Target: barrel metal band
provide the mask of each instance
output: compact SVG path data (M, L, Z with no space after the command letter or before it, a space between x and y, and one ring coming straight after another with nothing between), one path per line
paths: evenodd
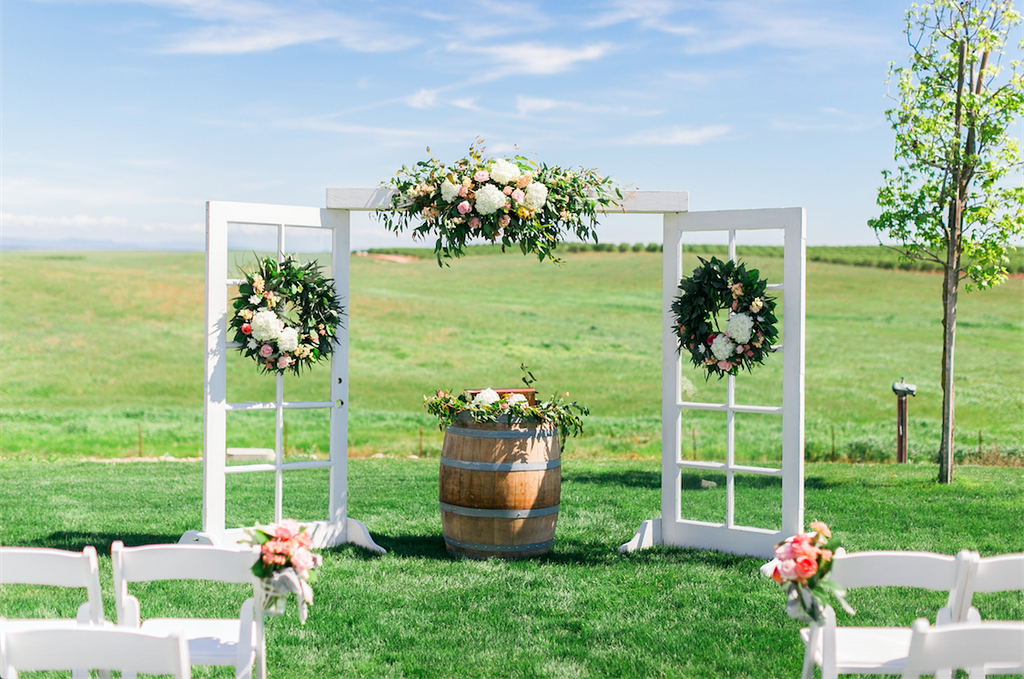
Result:
M457 460L441 456L440 464L444 466L467 470L478 471L505 472L538 471L553 469L561 466L561 459L536 462L492 463Z
M491 518L508 518L515 519L541 517L559 513L559 504L548 507L532 509L513 509L509 510L476 508L453 505L441 502L440 509L449 513L472 517Z
M551 437L556 435L556 430L552 429L508 430L493 430L473 429L451 426L446 430L458 435L475 438L508 439L525 439Z
M493 545L470 543L463 542L446 536L443 538L447 544L463 549L488 552L515 552L530 551L549 548L553 545L553 538L544 542L532 544L514 545Z

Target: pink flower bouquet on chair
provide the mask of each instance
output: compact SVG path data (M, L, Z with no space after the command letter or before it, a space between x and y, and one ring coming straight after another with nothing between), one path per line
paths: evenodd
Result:
M839 538L832 535L827 525L821 522L811 522L811 532L797 534L779 543L775 549L775 559L762 566L761 571L781 585L787 594L787 615L801 621L822 623L822 610L825 605L824 594L830 591L848 613L855 613L843 598L845 591L827 579L832 566L832 557L841 544Z
M313 592L309 583L315 580L315 568L321 565L321 556L310 551L312 543L311 537L299 523L292 519L284 519L278 523L263 527L258 526L250 532L249 544L259 546L261 551L260 559L253 565L252 572L260 578L264 611L271 616L283 614L288 594L293 593L297 595L300 622L304 624L308 614L307 607L313 603Z

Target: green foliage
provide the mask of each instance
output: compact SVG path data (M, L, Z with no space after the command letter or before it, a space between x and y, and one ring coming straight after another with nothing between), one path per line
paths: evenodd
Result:
M764 560L698 550L657 547L624 555L616 552L642 521L660 514L660 461L564 459L561 507L553 551L543 558L522 562L454 560L445 551L437 502L437 460L350 460L347 514L364 522L387 554L378 557L350 544L324 550L310 618L304 627L293 614L266 620L270 679L332 677L696 677L799 677L803 652L799 622L787 617L780 587L758 571ZM5 461L0 467L0 513L5 544L80 550L89 543L97 547L106 616L114 621L110 542L119 539L130 545L175 542L184 531L201 527L201 463L114 463ZM847 550L900 549L954 554L961 549L979 550L983 556L1024 551L1024 484L1018 469L964 467L953 486L935 487L931 470L923 467L808 464L806 470L806 515L841 532ZM243 585L183 581L133 585L146 616L231 617L253 590ZM847 593L857 617L836 611L841 624L909 627L917 617L930 617L945 603L945 593L899 588L862 588ZM72 616L85 595L82 589L25 587L0 585L0 614L9 617ZM266 524L274 513L262 474L241 474L228 500L229 522L244 516ZM318 518L328 472L307 469L285 495L286 515ZM725 485L701 490L699 477L683 494L685 511L723 522ZM974 601L984 619L1024 620L1024 602L1018 592L976 594ZM735 491L739 508L767 507L777 517L782 488L774 480L744 485L739 474ZM232 668L195 667L195 677L233 678Z
M890 80L895 79L898 91L896 107L886 112L896 134L896 171L883 170L885 183L877 195L882 214L868 223L878 234L898 241L907 258L931 261L951 269L950 274L984 289L1005 279L1005 257L1013 238L1024 232L1024 186L1009 177L1021 167L1018 141L1007 131L1024 109L1024 79L1019 61L1011 61L1008 79L1001 81L1003 49L1020 19L1010 0L939 0L929 5L914 5L907 15L906 32L913 48L909 66L890 67Z
M491 422L547 424L557 429L562 440L572 436L580 436L583 432L582 416L589 415L589 410L575 402L568 402L557 394L545 401L532 405L524 398L515 400L515 395L506 394L492 402L479 402L475 399L470 402L463 393L457 397L446 390L438 390L434 397L424 397L424 406L430 414L438 418L442 430L463 419L479 422Z
M481 139L470 147L468 156L448 166L434 158L418 162L411 168L404 166L391 181L383 184L394 191L390 203L376 212L386 228L397 233L404 231L415 221L422 222L412 230L417 237L436 237L434 252L440 265L452 257L461 257L467 241L478 238L501 243L503 248L516 243L524 254L535 254L542 262L546 259L561 263L554 250L568 232L583 241L596 240L597 212L616 205L623 195L610 178L601 176L593 169L568 169L542 164L520 155L510 160L485 157Z
M679 283L680 296L673 300L672 307L679 352L687 352L693 365L705 371L707 379L713 374L721 378L727 375L736 375L741 368L751 371L753 367L763 364L778 336L775 298L766 294L767 281L761 278L758 269L747 270L745 263L738 263L731 260L724 262L713 257L709 261L698 257L701 265ZM737 336L731 325L734 317L748 321L749 331L745 331L743 336ZM722 309L729 309L730 323L724 330L719 327L717 315ZM729 355L718 355L717 339L724 334L729 341L725 346Z
M235 312L229 322L229 328L234 331L233 341L239 344L238 351L244 356L255 361L261 372L282 374L288 369L298 376L302 369L328 359L333 352L337 327L341 324L344 310L335 293L334 281L322 276L320 267L316 261L301 263L290 254L279 263L275 257L260 258L254 270L245 272L243 282L238 285L238 293L231 305ZM281 323L281 331L265 337L259 337L258 318L262 311L270 320ZM292 345L283 344L286 332L291 333Z

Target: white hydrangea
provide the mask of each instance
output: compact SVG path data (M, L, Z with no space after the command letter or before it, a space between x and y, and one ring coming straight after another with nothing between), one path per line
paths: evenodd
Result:
M490 178L499 184L507 184L517 180L520 175L520 169L514 164L504 159L497 159L490 170Z
M542 208L545 204L547 200L548 190L545 184L539 182L532 182L525 190L525 197L524 201L525 205L531 209L537 210Z
M278 350L285 353L294 351L298 348L299 340L297 330L293 327L287 327L279 332L277 339Z
M476 210L480 215L487 215L492 214L505 205L507 198L502 191L492 184L487 184L476 192L475 204Z
M526 403L528 401L524 395L516 393L509 396L508 400L509 406L520 402Z
M752 335L753 325L753 320L748 313L739 313L730 315L727 325L726 333L732 340L738 344L744 344L748 343Z
M478 393L472 400L471 405L476 406L490 405L500 400L500 396L494 390L487 388Z
M252 331L252 337L257 340L265 342L277 339L284 325L275 312L268 310L261 310L256 313L251 321Z
M731 358L735 351L736 346L729 338L726 334L722 333L715 336L711 346L711 350L715 358L719 361L725 360Z
M440 190L443 200L450 203L458 194L459 186L446 179L440 184Z

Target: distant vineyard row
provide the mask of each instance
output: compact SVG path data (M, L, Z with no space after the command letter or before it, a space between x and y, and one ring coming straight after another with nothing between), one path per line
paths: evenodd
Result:
M905 270L938 271L942 268L936 263L902 259L898 253L883 246L812 246L807 248L806 255L808 261L855 266ZM662 252L662 245L655 243L618 244L610 243L568 243L562 246L567 253L595 252ZM366 251L370 254L401 255L430 259L435 256L430 248L375 248ZM737 253L742 256L781 257L783 253L782 246L740 246ZM1005 268L1009 274L1024 274L1024 249L1019 249L1010 253ZM466 256L494 255L503 253L500 245L476 245L465 248ZM723 245L686 245L683 251L720 255L727 255L727 247Z

